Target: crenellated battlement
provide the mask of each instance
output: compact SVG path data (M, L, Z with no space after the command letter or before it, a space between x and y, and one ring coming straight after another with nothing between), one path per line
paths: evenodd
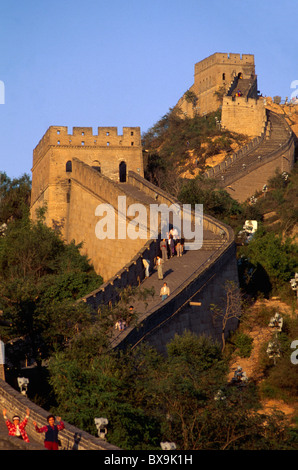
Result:
M87 166L92 171L88 173L88 179L92 178L92 174L99 182L98 173L118 183L126 183L128 171L133 171L140 176L144 175L142 148L140 127L124 127L121 136L118 132L117 127L98 127L96 134L91 127L74 127L71 133L66 126L50 126L33 151L32 183L31 200L31 210L32 218L36 217L36 210L45 204L47 205L47 222L51 225L54 220L60 224L64 224L63 235L68 241L68 227L66 221L71 225L69 214L70 188L71 182L82 180L74 170L76 160ZM78 200L77 207L83 206L83 201ZM83 172L83 165L79 168Z
M266 110L263 98L252 98L245 96L225 96L223 99L221 121L222 128L234 132L239 132L239 129L244 134L253 138L262 134L267 121Z
M254 66L254 55L250 54L230 53L215 53L210 56L195 64L195 74L201 72L211 66L224 64L227 65L240 65L238 66L249 65Z
M68 126L50 126L33 151L33 166L37 163L40 158L44 155L51 146L72 147L91 147L94 149L98 148L115 147L123 148L124 147L141 147L141 134L140 127L123 127L122 135L118 133L118 127L97 127L97 134L94 133L92 127L73 127L72 133L68 133Z

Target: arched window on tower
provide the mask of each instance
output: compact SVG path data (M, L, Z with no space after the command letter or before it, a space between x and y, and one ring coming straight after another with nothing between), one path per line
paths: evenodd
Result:
M126 182L126 173L127 167L126 169L126 164L123 160L119 165L119 181L122 182Z
M66 166L66 172L72 172L72 161L67 161Z
M91 167L100 173L101 173L101 165L99 161L95 160L96 161L93 161L91 166L93 166Z

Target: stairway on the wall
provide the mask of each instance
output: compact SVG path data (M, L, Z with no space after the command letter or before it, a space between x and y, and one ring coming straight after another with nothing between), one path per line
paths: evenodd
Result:
M254 164L260 163L266 157L275 151L279 150L281 146L289 140L290 136L289 130L283 118L269 110L268 113L268 121L269 135L265 136L261 143L241 158L239 158L234 162L228 166L217 175L217 178L221 179L223 183L232 178L236 179L237 176L241 177L244 171Z

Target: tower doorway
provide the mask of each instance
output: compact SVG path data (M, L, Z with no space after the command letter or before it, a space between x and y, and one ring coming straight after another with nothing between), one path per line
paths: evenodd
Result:
M123 160L119 165L119 181L122 182L126 182L126 178L127 168L126 164Z

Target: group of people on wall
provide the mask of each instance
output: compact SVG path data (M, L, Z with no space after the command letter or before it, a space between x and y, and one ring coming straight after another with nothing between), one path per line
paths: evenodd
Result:
M58 450L60 444L59 435L59 431L62 431L65 427L63 422L60 417L57 417L58 424L55 423L56 419L54 415L48 415L47 420L48 424L40 427L38 426L36 421L33 421L33 424L37 433L45 433L44 445L47 450ZM8 429L8 435L18 438L28 443L30 442L26 429L30 413L30 411L27 407L25 418L21 421L19 415L15 414L10 421L7 416L7 411L4 407L3 411L3 415L6 425Z
M159 248L159 254L156 258L155 263L159 280L163 280L164 276L163 271L163 266L166 261L175 256L180 257L183 255L184 249L184 239L180 237L178 232L176 228L171 228L164 238L160 241ZM115 330L119 330L120 332L126 329L129 323L125 319L121 318L116 321L114 326ZM170 294L170 289L166 282L164 282L160 290L160 296L162 301L166 300ZM150 260L144 257L142 261L145 272L145 279L149 278L151 265ZM130 319L133 311L133 306L130 306Z
M160 242L159 248L161 253L156 257L156 266L159 280L163 280L164 276L163 271L163 266L166 261L175 256L180 257L183 255L184 249L184 239L180 237L178 232L176 228L171 228L167 234L167 238L163 238ZM170 289L166 282L164 282L160 290L160 296L163 302L169 297L170 293ZM145 268L145 277L149 277L149 261L147 260L143 261Z

